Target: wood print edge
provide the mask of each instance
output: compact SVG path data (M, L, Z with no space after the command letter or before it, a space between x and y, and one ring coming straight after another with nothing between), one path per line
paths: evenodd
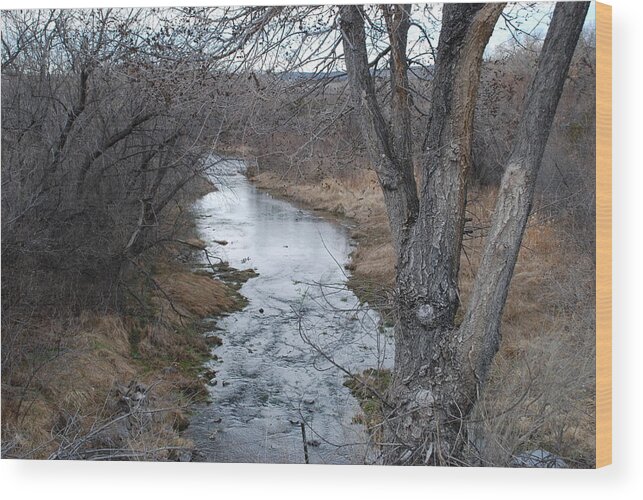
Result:
M596 62L597 66L596 83L596 319L596 468L612 464L612 248L612 241L612 111L612 6L596 2Z

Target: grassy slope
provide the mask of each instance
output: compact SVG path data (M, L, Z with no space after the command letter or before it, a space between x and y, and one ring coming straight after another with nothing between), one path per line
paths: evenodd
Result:
M153 261L148 276L130 284L134 299L126 314L88 312L63 320L40 319L32 323L28 334L32 336L31 351L11 377L11 385L3 383L3 414L2 423L3 457L46 458L57 450L80 447L70 458L94 458L111 454L124 455L129 459L172 460L187 457L193 444L181 437L180 432L186 426L190 403L207 396L206 383L215 373L203 373L203 361L209 357L210 350L201 319L231 312L245 305L245 300L236 290L237 284L227 284L206 271L193 271L189 264L195 254L178 245ZM120 420L94 436L92 432L128 412L127 406L139 387L145 388L145 406L143 412L128 419L125 432ZM115 450L98 455L91 450L111 447ZM202 242L192 239L190 244L201 247Z

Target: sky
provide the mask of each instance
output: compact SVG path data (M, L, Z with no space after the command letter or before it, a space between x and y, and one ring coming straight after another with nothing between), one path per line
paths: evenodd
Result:
M554 8L555 2L521 2L508 4L498 22L485 52L485 56L491 56L505 46L514 44L514 36L524 43L530 39L540 40L544 38ZM413 18L423 25L433 47L437 47L439 32L437 20L440 16L442 3L416 4L412 12ZM81 2L57 1L44 5L37 1L25 0L19 3L13 0L3 2L2 8L47 7L73 7L77 4L87 7L121 6L121 2L106 0L99 1L88 0ZM409 34L409 52L415 59L411 64L424 64L429 65L433 63L430 46L423 34L417 27L411 27ZM232 4L244 5L292 3L312 3L305 0L301 2L281 2L277 0L253 0L239 1L213 0L202 2L198 0L177 0L166 2L161 0L151 3L156 6L204 5L221 6ZM313 51L324 47L319 45L315 48L311 45L310 50L303 49L299 55L304 61L300 62L297 69L301 71L315 71L318 63L308 62L307 57L311 56ZM586 27L593 27L595 23L595 4L593 0L585 22ZM147 0L134 0L122 6L145 6ZM374 48L374 53L380 52L387 43L384 39L380 46ZM288 69L286 63L277 63L283 68L273 68L278 71ZM323 1L312 2L313 4L324 3ZM343 51L339 46L336 53ZM334 67L340 70L344 68ZM243 57L240 53L238 57Z
M555 4L555 2L538 2L533 9L529 9L530 15L523 22L520 27L524 31L532 33L540 38L544 38ZM506 28L503 18L501 17L498 22L487 47L492 50L501 46L512 40L512 36ZM595 1L592 1L585 21L585 28L593 28L595 25L596 16ZM515 3L513 7L509 5L505 10L506 13L525 14L528 10ZM526 1L523 5L527 4Z

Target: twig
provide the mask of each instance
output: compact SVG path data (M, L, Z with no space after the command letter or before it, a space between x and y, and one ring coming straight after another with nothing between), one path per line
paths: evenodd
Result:
M307 443L305 427L305 425L303 421L301 421L300 424L302 436L304 452L305 462L307 464L309 464L309 459Z

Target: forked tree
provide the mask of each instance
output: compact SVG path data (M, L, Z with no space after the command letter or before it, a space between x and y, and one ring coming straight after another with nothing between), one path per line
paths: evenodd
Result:
M472 163L472 124L483 53L504 4L445 4L432 84L431 112L418 182L414 174L411 137L411 118L407 71L407 44L410 7L402 5L382 6L390 44L390 83L392 98L390 116L387 121L376 95L375 83L369 68L364 12L361 6L341 6L340 21L347 70L354 106L360 116L362 135L383 192L396 254L396 299L395 358L392 383L388 397L391 410L385 423L384 462L395 464L460 464L466 432L463 425L479 396L501 342L500 323L510 283L532 204L536 179L558 103L589 4L585 2L561 2L556 5L533 79L525 98L522 118L506 165L472 294L460 324L455 321L460 304L458 281L469 173Z

